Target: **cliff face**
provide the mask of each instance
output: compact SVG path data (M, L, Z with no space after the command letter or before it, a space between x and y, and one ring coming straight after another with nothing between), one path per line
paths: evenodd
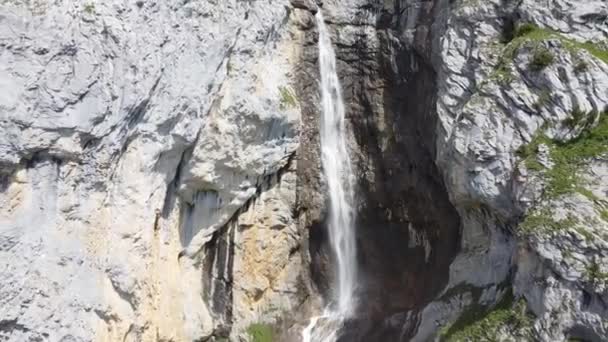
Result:
M299 108L293 91L294 68L303 44L289 3L225 1L186 2L180 1L53 1L4 1L0 6L0 88L0 156L1 172L0 215L1 266L0 307L0 336L7 340L106 341L197 340L227 335L259 320L261 315L271 318L299 306L307 294L302 279L301 232L294 221L296 187L294 154L299 142Z
M266 322L283 332L277 339L297 340L299 326L322 305L320 299L328 294L333 272L324 223L326 204L319 160L317 35L313 14L318 8L312 1L103 1L11 1L0 3L0 257L0 337L6 340L109 341L171 341L247 339L250 324ZM558 341L573 338L595 341L608 340L607 198L608 106L608 5L602 1L476 1L326 0L322 8L333 33L346 104L351 148L358 178L357 215L360 315L343 327L341 341L425 341L430 339L479 340L485 339Z
M442 170L452 199L463 221L462 252L451 266L450 287L463 283L477 288L451 298L466 298L467 294L487 308L488 299L501 292L512 292L526 303L533 317L526 317L512 338L549 341L576 338L587 340L603 340L607 338L604 319L606 312L605 270L605 254L605 218L601 219L606 193L602 178L605 153L605 114L608 97L606 85L606 3L593 1L575 2L559 1L547 3L533 1L452 4L450 14L444 21L444 32L440 41L441 52L434 62L439 73L437 163ZM509 334L495 326L488 334ZM495 316L491 309L485 323ZM432 317L432 305L424 310Z

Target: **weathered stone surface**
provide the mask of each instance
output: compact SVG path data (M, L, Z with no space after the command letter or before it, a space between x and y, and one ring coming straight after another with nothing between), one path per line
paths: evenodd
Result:
M301 53L301 34L289 1L196 1L138 1L4 1L0 6L0 161L1 168L0 207L0 337L6 340L103 341L187 341L238 333L248 321L263 320L267 309L291 310L307 296L298 286L302 263L299 250L300 234L291 216L296 191L293 176L278 177L290 164L299 141L300 111L294 93L294 69ZM230 223L240 221L243 214L256 223L239 235ZM213 277L219 269L232 277L227 288L219 289ZM274 275L267 282L248 272L252 263ZM270 253L254 256L261 242ZM267 291L253 303L246 302L259 291ZM233 294L217 301L216 291ZM219 248L209 253L211 243Z
M312 0L290 0L291 5L295 8L311 11L311 13L316 13L318 9L316 2Z

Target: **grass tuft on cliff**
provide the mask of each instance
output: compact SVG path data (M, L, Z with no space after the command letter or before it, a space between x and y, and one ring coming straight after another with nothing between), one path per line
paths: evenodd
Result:
M246 331L250 338L250 342L274 342L274 331L271 325L260 323L254 323L249 326Z
M583 131L577 138L564 142L553 140L546 136L542 128L530 143L521 147L516 153L524 160L527 169L535 171L544 171L548 182L545 194L553 198L567 193L578 192L588 197L591 193L583 188L581 178L577 175L588 159L608 153L608 113L604 113L599 116L599 123L594 127L590 127L597 117L594 113L582 114L574 114L565 124L572 127L580 125L579 121L585 120ZM551 159L554 164L552 168L546 170L538 161L538 149L541 144L548 145Z
M586 275L589 280L593 283L598 285L601 284L608 284L608 273L604 272L602 272L599 264L595 261L593 261L587 266L586 271Z
M496 341L502 333L507 333L513 337L521 338L522 341L530 339L533 318L527 314L527 309L525 301L523 299L516 301L511 290L506 293L498 304L493 308L487 311L477 311L464 314L446 330L443 330L440 334L440 341L449 342L482 341Z
M280 88L279 86L280 101L280 105L281 109L293 108L297 106L297 99L294 93L287 87L285 87L281 86Z
M608 222L608 210L604 209L603 209L601 210L600 211L600 216L604 221Z
M554 219L552 212L548 209L545 208L532 213L526 216L526 217L519 227L521 233L526 234L530 234L536 232L553 232L571 229L579 222L575 217L569 217L565 219L559 220Z
M608 49L600 44L589 41L585 42L580 42L570 38L568 38L557 32L549 29L539 27L533 24L527 23L517 26L515 33L515 38L507 45L511 45L511 50L513 54L525 41L533 41L538 42L550 39L559 39L565 47L572 52L576 52L578 50L585 50L598 59L608 64Z
M553 62L554 56L545 48L539 47L539 43L551 39L556 39L560 41L565 48L573 54L581 50L585 50L598 59L608 64L608 44L595 43L590 41L586 42L580 42L570 38L550 29L542 28L530 23L525 23L517 26L514 31L512 39L504 45L497 67L490 77L496 79L502 83L509 83L514 79L511 66L517 51L525 44L534 44L537 49L534 54L530 67L535 71L541 70ZM588 66L585 61L579 61L575 68L576 72L583 72L587 70Z

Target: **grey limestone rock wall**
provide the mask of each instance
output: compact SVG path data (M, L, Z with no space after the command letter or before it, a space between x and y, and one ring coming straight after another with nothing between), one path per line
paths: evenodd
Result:
M278 340L297 341L302 324L321 309L333 275L324 222L326 205L319 161L317 35L313 14L321 7L331 29L348 109L349 142L358 175L358 262L361 268L359 315L344 325L341 341L501 340L560 341L571 338L593 341L608 340L607 198L608 6L605 1L536 0L361 0L155 1L46 1L0 0L0 339L10 341L195 341L248 340L247 327L261 322L276 327Z

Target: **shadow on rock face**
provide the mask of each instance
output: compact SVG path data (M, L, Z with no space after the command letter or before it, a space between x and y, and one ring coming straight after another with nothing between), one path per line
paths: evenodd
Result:
M310 269L312 281L315 283L317 288L327 302L331 297L330 288L331 290L332 278L333 275L332 270L333 264L331 260L331 248L329 244L329 239L325 220L313 222L309 229L309 251L311 259Z
M358 261L360 269L359 304L358 317L344 328L344 341L390 341L409 340L408 328L415 320L411 315L431 301L447 284L450 265L459 249L460 233L460 218L450 202L442 177L435 163L436 119L436 74L430 62L431 36L418 34L411 45L396 38L402 28L399 20L389 20L391 15L402 12L398 7L392 12L378 16L374 38L365 30L347 44L338 43L338 60L347 106L347 114L354 138L354 157L358 178L358 208L357 219ZM433 22L431 7L417 19L419 27L429 27Z
M353 124L357 143L361 149L360 167L367 169L359 183L361 200L357 223L360 261L363 276L362 311L374 318L381 317L408 310L419 308L430 301L446 285L450 264L458 250L460 218L450 202L439 172L434 162L434 133L435 73L420 56L411 50L396 51L397 69L384 68L388 61L378 61L378 71L384 80L384 92L381 99L374 98L364 84L352 84L356 91L354 100L362 103L362 111L353 112ZM380 56L387 59L391 56Z

